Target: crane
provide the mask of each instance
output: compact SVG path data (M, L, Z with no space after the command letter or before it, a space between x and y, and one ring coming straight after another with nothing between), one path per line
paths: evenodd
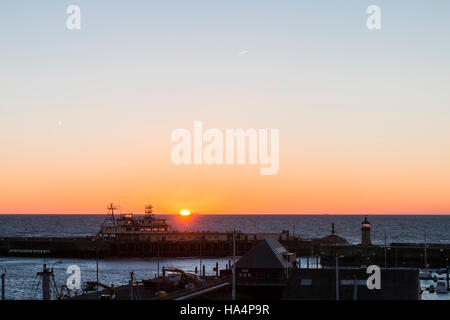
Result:
M113 285L109 286L99 282L87 282L87 288L84 290L88 291L93 290L97 287L100 287L108 291L110 293L108 294L102 294L100 297L100 299L106 299L111 300L115 299L115 289Z
M167 267L163 267L162 272L163 280L165 277L166 272L173 272L181 274L181 282L186 283L191 283L195 285L197 285L200 281L200 279L195 275L190 273L186 273L186 272L182 270L177 268Z

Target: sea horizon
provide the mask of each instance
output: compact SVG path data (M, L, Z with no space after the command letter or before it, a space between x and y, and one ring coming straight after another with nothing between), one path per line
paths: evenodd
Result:
M402 216L407 215L414 216L412 215L429 216L443 216L450 215L450 213L258 213L253 213L192 213L192 215L325 215L348 216L398 216L396 215ZM0 215L104 215L107 213L0 213ZM158 214L179 216L179 213L165 212L155 212L152 214L158 215ZM131 213L135 215L144 215L145 213L138 212L140 213L129 212L125 211L126 212L116 214Z

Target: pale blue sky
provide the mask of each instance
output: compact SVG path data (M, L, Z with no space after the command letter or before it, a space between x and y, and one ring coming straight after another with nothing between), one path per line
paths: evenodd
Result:
M351 114L352 120L363 121L369 115L385 115L395 109L404 117L418 119L449 116L450 48L448 38L450 31L450 3L446 1L282 1L3 1L0 16L1 60L0 84L2 89L1 109L4 117L26 111L35 112L34 125L53 117L52 121L67 120L85 112L99 120L119 122L127 117L148 123L158 119L170 127L176 127L180 123L168 121L174 113L190 119L217 120L229 119L238 122L235 126L249 126L276 122L274 126L282 126L306 117L323 118L325 127L327 115L337 113L341 115ZM82 12L82 31L68 31L65 27L66 7L70 4L79 4ZM378 4L382 11L382 31L369 31L366 27L366 9L369 4ZM17 124L9 120L2 124L3 130L13 131ZM139 117L123 112L135 110ZM244 50L249 52L244 55L237 54Z
M417 89L429 90L428 98L433 102L448 98L449 68L450 2L444 1L284 1L45 1L3 1L0 14L1 64L2 107L11 112L16 112L18 107L29 108L28 99L34 99L32 104L41 109L40 102L49 101L47 108L60 107L62 101L75 100L81 95L94 95L101 101L112 93L125 100L138 91L146 90L200 93L225 89L235 94L256 91L260 96L274 91L296 97L301 93L303 97L327 91L335 101L348 94L358 96L394 94L405 100L405 93L418 94ZM65 8L70 4L79 4L82 11L82 31L68 31L65 27ZM382 11L382 31L368 31L365 25L365 10L369 4L378 4ZM243 50L249 50L245 57L236 54ZM423 107L408 103L407 109ZM295 113L293 106L286 109Z

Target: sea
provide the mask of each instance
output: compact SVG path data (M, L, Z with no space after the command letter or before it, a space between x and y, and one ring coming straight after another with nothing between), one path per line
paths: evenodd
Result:
M156 214L161 218L165 218L172 227L179 231L230 231L235 230L245 232L270 233L278 233L284 230L301 238L319 238L329 235L333 223L337 234L352 243L359 243L361 235L361 223L366 215L362 215L257 214L194 214L187 217L165 214ZM95 235L105 218L105 214L70 214L22 214L18 215L8 214L0 215L0 237L78 237ZM368 219L371 224L371 235L373 244L381 244L395 242L438 243L450 243L450 215L369 215ZM207 275L214 275L213 267L218 263L220 269L226 268L231 257L217 258L196 258L159 259L154 258L136 259L101 259L98 266L100 282L116 286L128 283L132 270L137 281L154 277L163 266L177 267L187 271L193 271L201 265L205 265ZM41 288L37 272L41 271L44 259L40 258L0 257L0 273L5 272L6 299L42 299ZM80 268L82 284L96 280L97 264L95 259L52 259L45 261L47 265L54 268L56 287L64 284L69 276L67 272L69 267L74 265ZM424 292L421 298L426 299L450 299L450 295ZM305 267L307 258L302 258L300 262ZM421 281L424 287L429 286L431 282Z

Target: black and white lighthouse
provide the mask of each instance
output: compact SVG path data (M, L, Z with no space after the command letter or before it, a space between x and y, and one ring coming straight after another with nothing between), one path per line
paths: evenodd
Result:
M361 230L362 232L361 236L362 236L361 240L361 244L364 245L371 245L370 226L370 224L366 216L363 222L362 221L362 226Z

